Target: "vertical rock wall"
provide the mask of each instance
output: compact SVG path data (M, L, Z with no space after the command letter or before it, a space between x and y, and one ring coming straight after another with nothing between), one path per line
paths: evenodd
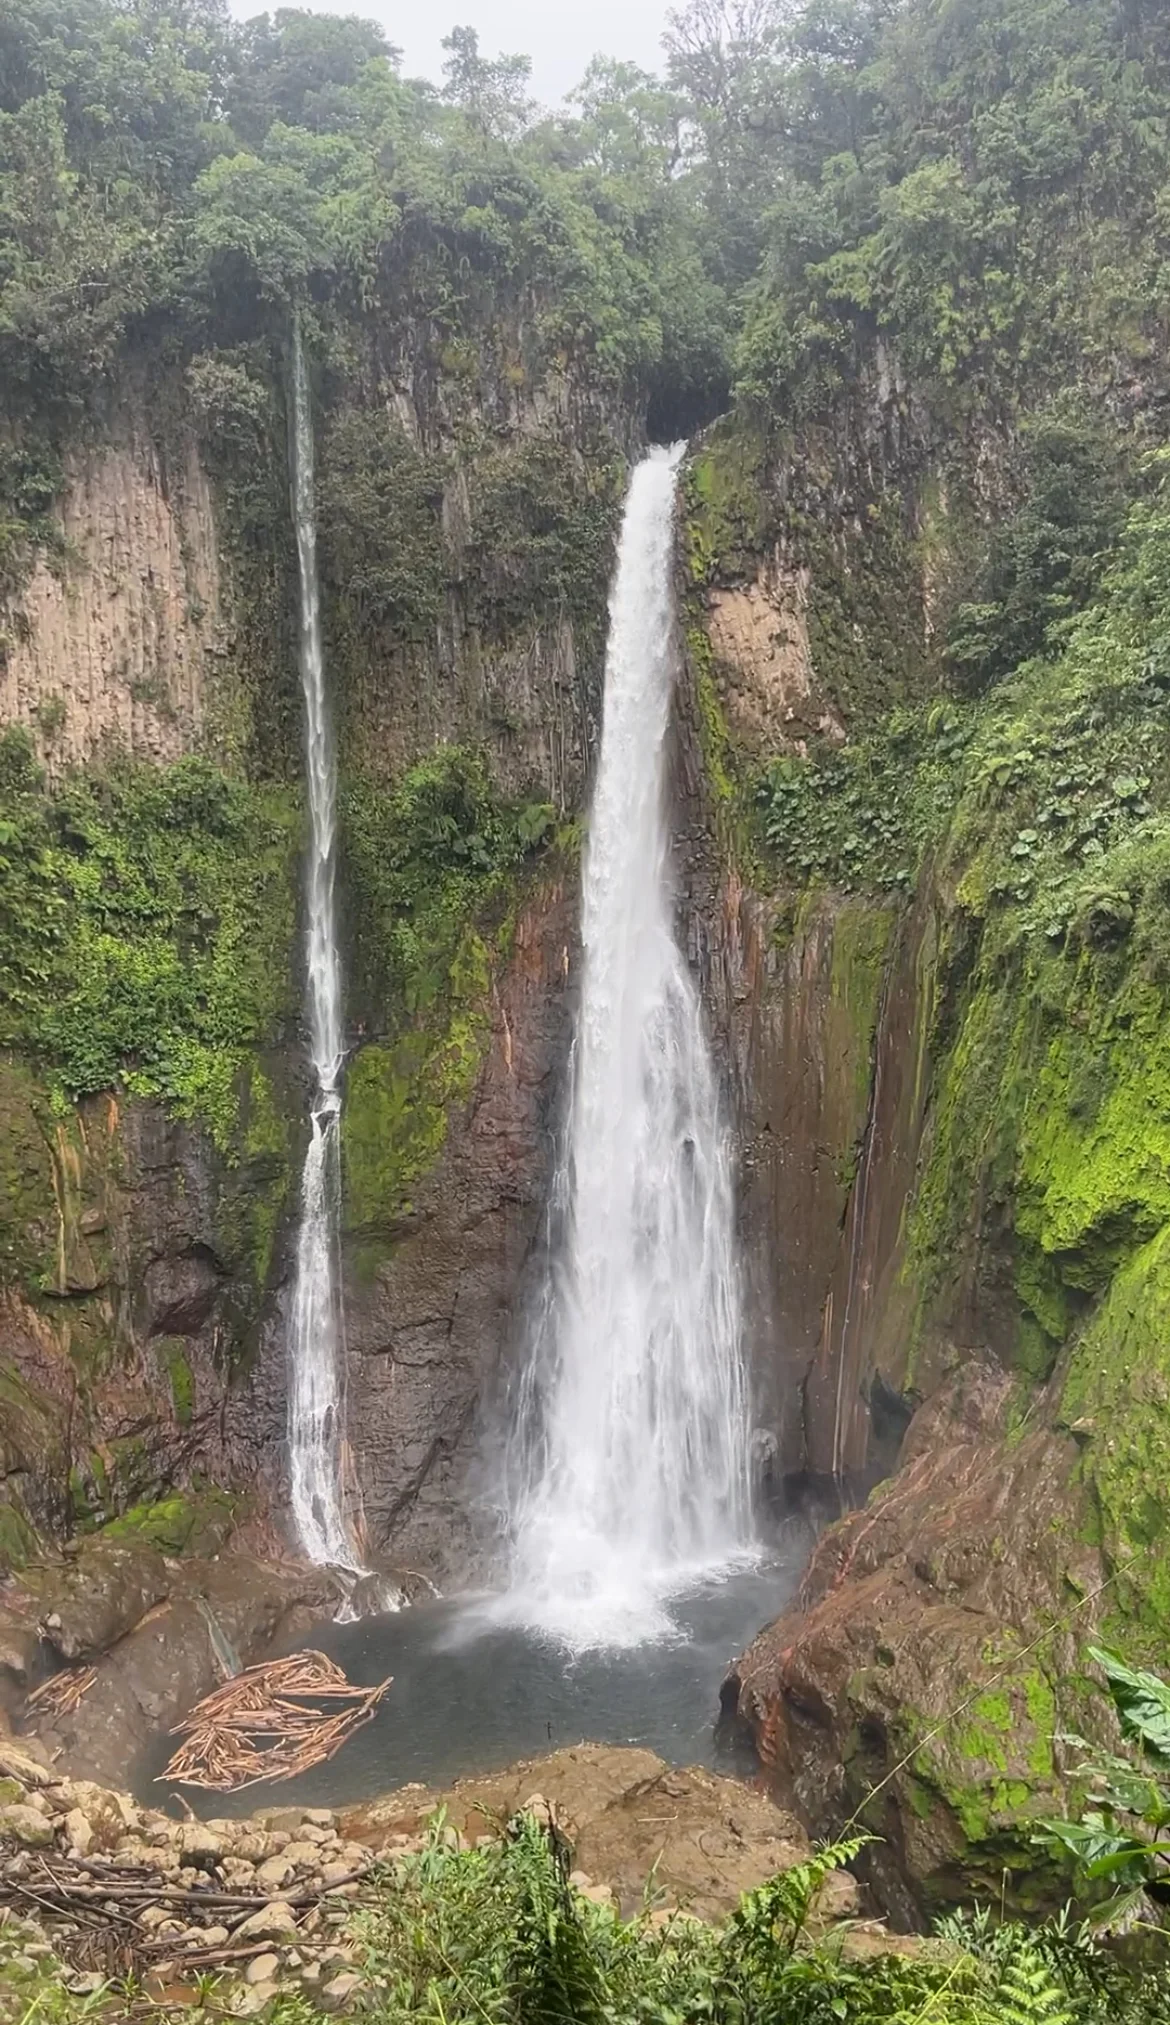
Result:
M54 775L118 751L159 763L176 759L201 744L213 711L212 690L230 647L212 491L192 437L186 438L178 455L164 460L141 409L125 408L116 416L108 439L79 446L68 459L60 511L64 546L60 558L40 561L22 595L20 612L0 668L0 722L27 725L45 763Z

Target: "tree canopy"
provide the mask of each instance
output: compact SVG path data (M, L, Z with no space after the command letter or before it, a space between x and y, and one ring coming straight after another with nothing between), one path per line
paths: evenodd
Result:
M453 332L504 289L523 303L544 356L671 423L711 414L730 394L778 420L822 407L866 345L884 341L919 386L1000 403L1031 383L1155 357L1170 304L1170 57L1157 0L694 0L668 15L662 77L598 58L564 108L550 114L531 101L526 57L484 54L471 27L451 28L442 88L402 77L398 54L374 22L289 8L233 24L220 0L11 0L0 19L0 370L11 405L79 395L110 370L127 338L164 333L193 349L275 319L296 296L348 311L420 315Z

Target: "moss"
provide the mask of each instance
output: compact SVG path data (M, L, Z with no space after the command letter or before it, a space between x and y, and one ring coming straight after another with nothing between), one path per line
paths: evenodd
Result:
M245 1297L231 1317L233 1355L245 1349L264 1294L277 1268L277 1239L294 1198L304 1124L302 1087L283 1059L275 1054L266 1063L254 1056L243 1063L234 1083L235 1113L221 1176L216 1218L217 1249L235 1268L238 1292Z
M134 1506L102 1527L100 1537L105 1540L144 1540L170 1555L192 1554L207 1555L218 1553L233 1529L237 1518L237 1500L220 1491L203 1491L189 1494L175 1494Z
M901 497L878 496L857 519L831 521L820 514L791 514L788 533L790 553L811 571L807 617L810 650L819 688L832 698L848 727L858 732L876 723L892 706L924 696L930 686L920 565L904 523Z
M771 516L765 483L761 445L752 432L727 419L709 430L701 449L687 467L684 498L687 562L691 582L697 585L753 578L767 538Z
M166 1373L170 1389L175 1420L180 1427L189 1427L195 1411L195 1380L183 1341L177 1338L164 1337L157 1340L154 1347Z
M1141 976L1127 977L1119 994L1091 956L1085 955L1071 980L1067 1013L1049 1035L1023 1120L1020 1141L1016 1229L1047 1255L1057 1257L1065 1284L1091 1293L1106 1286L1119 1265L1170 1218L1170 1020L1165 991Z
M1167 1227L1123 1268L1073 1349L1059 1402L1062 1421L1078 1429L1085 1446L1078 1470L1099 1515L1100 1540L1117 1575L1107 1605L1124 1613L1126 1642L1160 1664L1170 1635L1170 1272L1170 1231Z
M706 632L697 624L687 630L687 646L694 678L701 737L708 781L717 802L724 810L730 809L736 801L738 791L734 773L735 762L731 740L714 676L712 647Z
M40 1551L41 1542L35 1528L24 1512L9 1498L0 1501L0 1570L7 1572L22 1570Z
M57 1271L58 1216L50 1152L36 1112L41 1094L29 1068L17 1060L0 1058L0 1274L7 1283L21 1283L30 1291L53 1286Z
M446 1022L437 1027L428 1023L394 1041L362 1048L349 1075L342 1124L345 1223L353 1231L384 1229L410 1210L412 1189L436 1161L445 1141L450 1107L470 1094L488 1036L487 1000L490 978L488 948L474 931L469 931L452 971L452 991Z
M867 1109L872 1066L872 1049L878 1021L885 968L896 921L895 909L845 901L834 911L830 984L830 1001L845 1013L851 1034L856 1036L856 1044L850 1051L854 1081L854 1103L857 1115L864 1116Z

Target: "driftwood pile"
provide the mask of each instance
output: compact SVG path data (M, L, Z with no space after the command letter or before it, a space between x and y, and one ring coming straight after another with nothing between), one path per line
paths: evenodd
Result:
M106 1974L120 1974L178 1955L184 1971L228 1967L270 1951L275 1941L269 1935L236 1937L229 1931L277 1904L285 1920L271 1931L280 1946L303 1938L298 1928L312 1929L330 1900L352 1910L352 1894L375 1867L375 1859L328 1886L316 1879L276 1897L222 1887L211 1875L186 1888L145 1867L121 1864L114 1858L83 1859L49 1850L20 1852L0 1869L0 1906L12 1906L17 1912L73 1923L67 1953L77 1966L100 1966ZM149 1914L170 1916L170 1931L156 1932ZM177 1940L175 1924L183 1922L185 1934ZM209 1941L201 1945L196 1937L202 1927Z
M52 1675L26 1697L26 1708L40 1715L57 1716L73 1714L97 1677L97 1668L93 1666L62 1669Z
M357 1729L371 1720L392 1679L369 1689L354 1686L336 1664L318 1651L304 1651L248 1668L205 1697L171 1733L185 1737L158 1780L218 1791L236 1791L258 1783L291 1778L331 1758Z

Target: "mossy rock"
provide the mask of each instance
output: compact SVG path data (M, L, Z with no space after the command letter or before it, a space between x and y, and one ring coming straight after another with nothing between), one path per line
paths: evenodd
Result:
M1079 1473L1094 1502L1100 1540L1116 1576L1104 1603L1106 1622L1131 1655L1163 1669L1170 1640L1170 1225L1125 1266L1073 1348L1060 1396L1059 1416L1085 1446Z
M16 1058L0 1058L0 1274L9 1284L20 1283L30 1294L55 1285L58 1269L58 1207L54 1190L52 1160L37 1110L44 1097L30 1070Z
M131 1508L120 1517L106 1524L94 1538L103 1542L142 1541L173 1557L185 1554L212 1556L220 1551L236 1525L238 1500L221 1491L205 1491L173 1495Z

